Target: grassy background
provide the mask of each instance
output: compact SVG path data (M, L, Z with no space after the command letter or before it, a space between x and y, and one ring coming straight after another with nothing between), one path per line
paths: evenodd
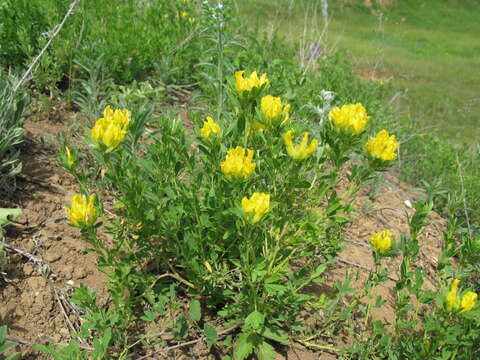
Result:
M263 27L267 32L277 28L278 33L291 42L308 45L314 40L323 43L327 52L339 49L345 51L355 70L363 76L391 83L395 92L402 92L396 98L399 102L400 115L411 118L458 143L478 141L480 121L478 117L480 110L480 30L480 2L471 0L463 1L398 1L386 10L376 10L357 5L341 6L338 1L329 1L330 22L326 34L321 34L324 22L321 12L321 1L259 0L241 1L240 9L244 19L252 25Z

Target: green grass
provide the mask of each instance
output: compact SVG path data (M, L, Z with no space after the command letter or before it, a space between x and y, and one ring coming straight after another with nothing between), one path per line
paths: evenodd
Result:
M374 73L376 79L390 81L394 91L402 91L406 95L401 97L400 114L411 117L430 129L432 127L455 142L473 142L478 140L480 121L478 117L480 110L480 23L480 8L478 1L398 1L396 6L388 10L381 16L372 14L369 9L354 7L341 9L331 0L329 12L331 19L327 34L321 39L328 49L344 49L357 70L364 74ZM319 1L315 3L304 1L249 1L242 2L241 11L251 24L256 23L268 29L270 25L278 26L279 33L292 42L301 40L308 44L318 38L323 25ZM263 19L269 19L267 25Z

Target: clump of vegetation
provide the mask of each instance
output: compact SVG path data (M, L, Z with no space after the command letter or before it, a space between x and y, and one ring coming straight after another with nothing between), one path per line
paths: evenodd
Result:
M23 130L24 112L26 108L28 97L25 92L14 92L14 79L1 70L0 73L0 192L5 193L12 188L12 181L14 176L20 173L22 167L20 162L18 146L23 141Z
M81 1L41 60L35 75L34 83L41 90L65 89L71 86L74 79L88 76L80 65L92 59L102 58L103 63L109 66L104 68L106 77L114 79L117 84L123 84L145 79L155 73L166 83L190 82L193 65L197 62L198 42L194 40L198 36L199 10L194 1L148 1L124 0L116 1L114 6L107 0L94 1ZM3 20L2 32L0 36L0 65L12 69L20 69L27 66L47 42L53 27L60 23L71 2L67 0L21 1L5 0L0 7L0 16Z
M261 29L246 31L231 2L143 1L120 0L113 9L107 1L84 2L36 69L33 89L67 89L86 120L75 131L86 130L81 145L62 138L58 161L78 183L80 191L68 204L66 214L71 225L77 227L97 256L99 269L107 275L111 302L100 307L95 292L81 284L70 298L85 321L68 345L39 345L34 348L56 359L132 359L139 356L157 356L201 341L225 359L274 359L276 348L298 342L314 350L326 350L348 359L386 358L391 359L468 359L478 357L480 310L478 304L479 262L478 211L471 196L477 194L474 160L440 138L414 133L419 128L402 125L384 102L389 89L377 82L366 82L355 76L344 52L326 53L316 45L301 55L309 65L299 66L295 48L276 33L265 34ZM355 197L362 186L375 182L398 162L403 175L412 183L426 181L427 197L417 203L409 222L409 232L395 238L387 227L369 238L374 267L362 289L353 289L350 274L336 281L330 292L312 293L314 284L326 284L328 271L337 263ZM44 44L41 32L57 23L69 2L50 0L40 3L6 1L0 9L10 27L0 37L2 44L17 43L15 47L2 47L2 65L12 68L25 66ZM438 292L425 289L426 271L419 266L420 236L434 205L450 215L441 254L432 281ZM24 98L12 93L1 102L9 129L21 129L8 134L9 177L18 172L18 156L10 148L20 140ZM195 104L184 119L156 105L183 95L178 86L195 79L190 92ZM394 281L393 321L377 320L371 312L385 305L385 299L373 294L387 280ZM161 324L168 341L144 332L148 324ZM393 257L401 259L400 271L391 275L385 264ZM349 337L349 343L338 349L331 339L338 336ZM438 151L439 163L431 161L431 151ZM451 196L443 191L446 184L455 190ZM306 314L319 321L306 325ZM0 345L5 342L5 328L1 328ZM439 173L442 184L430 182ZM13 29L12 20L19 18L18 26ZM314 342L326 338L327 346Z

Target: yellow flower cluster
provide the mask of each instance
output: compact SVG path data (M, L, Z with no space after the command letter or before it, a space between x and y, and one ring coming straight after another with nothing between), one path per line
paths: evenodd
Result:
M364 131L366 125L370 118L368 115L366 110L360 102L356 104L352 104L344 105L341 107L336 107L331 110L328 115L329 119L333 122L337 131L342 131L350 133L356 135Z
M252 174L256 166L256 165L253 161L254 151L250 149L245 149L242 147L238 146L234 149L230 149L227 153L225 160L221 164L221 170L229 180L235 179L243 181L249 178Z
M255 88L260 88L261 86L269 84L269 81L266 73L262 74L259 79L257 72L255 71L252 72L249 77L245 78L243 76L246 71L242 70L235 72L235 78L236 80L235 85L237 93L242 96L245 91L251 91Z
M388 130L380 130L375 137L368 140L365 147L367 152L373 157L379 159L383 161L388 161L395 160L397 156L395 151L398 147L398 143L394 135L389 136Z
M380 254L385 254L392 248L393 242L393 237L392 233L388 230L383 230L371 236L370 241L370 243L375 251Z
M271 95L267 95L261 99L261 109L266 119L270 125L274 124L283 125L287 122L289 118L290 104L282 104L280 97L275 97Z
M468 291L460 298L457 294L460 281L459 279L455 279L452 284L449 292L447 295L446 300L447 310L451 312L460 310L460 314L464 312L469 311L475 307L478 295L474 292Z
M217 137L220 133L220 128L218 124L214 121L212 117L208 116L207 116L202 128L200 129L201 135L204 139L208 141L211 140L211 136L212 132Z
M93 139L99 144L100 142L112 149L118 146L119 144L125 137L130 120L131 112L125 109L119 110L121 109L112 110L108 105L104 111L103 117L97 120L91 131Z
M288 155L295 160L301 161L305 159L311 155L316 150L318 143L317 139L313 139L309 146L308 144L309 132L304 132L302 141L300 145L293 145L293 131L289 129L283 136L285 145L286 145Z
M95 222L96 218L96 211L94 205L95 198L94 195L89 196L88 202L84 195L76 194L72 199L70 208L66 208L67 216L69 220L73 225L81 228L91 226Z
M241 204L245 214L248 220L253 224L257 223L269 210L270 204L270 195L268 194L255 192L250 198L243 197Z

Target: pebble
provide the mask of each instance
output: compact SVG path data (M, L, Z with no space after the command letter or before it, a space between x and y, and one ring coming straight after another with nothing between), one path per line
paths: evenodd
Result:
M32 265L27 263L23 265L23 271L26 276L30 276L32 275L34 270Z
M61 253L53 251L48 251L43 257L45 261L49 262L53 262L58 261L61 257Z
M77 267L74 272L74 277L78 279L82 279L86 277L87 276L87 272L86 271L83 267L79 266L81 267Z
M69 265L64 267L62 272L63 272L65 279L69 280L72 279L73 270L73 266Z

